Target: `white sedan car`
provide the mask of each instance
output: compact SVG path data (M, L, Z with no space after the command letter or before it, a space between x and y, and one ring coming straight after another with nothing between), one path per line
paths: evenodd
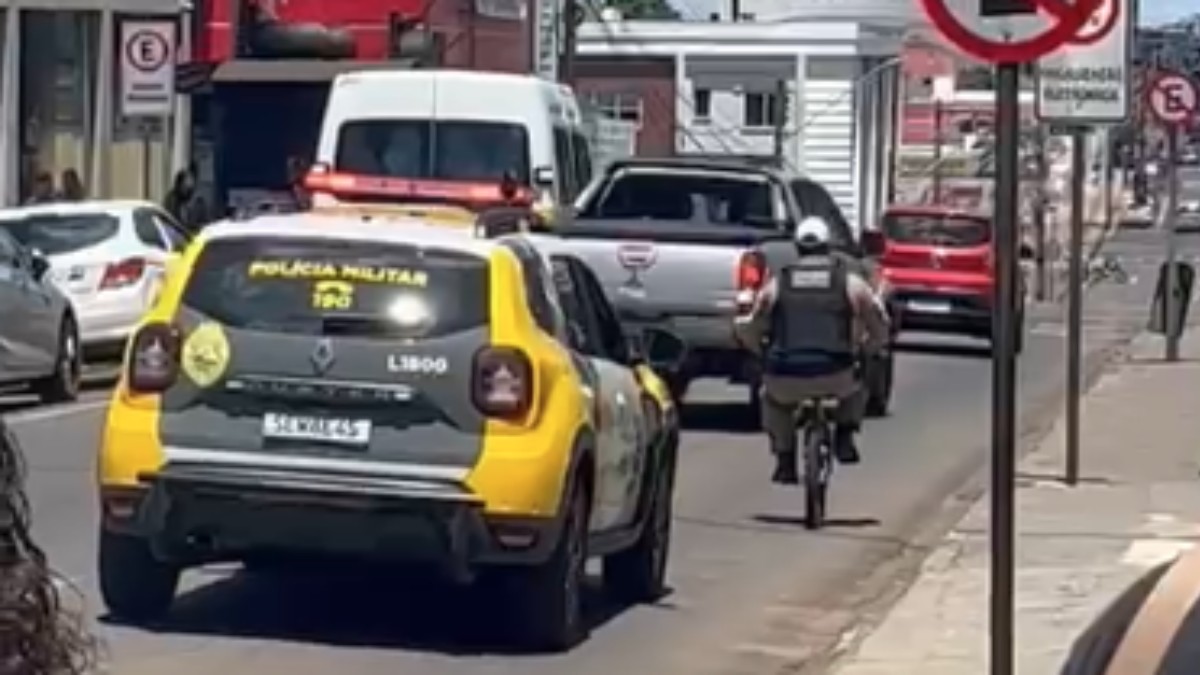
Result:
M49 277L70 300L77 318L80 340L85 350L120 349L133 327L152 302L161 285L168 256L184 247L191 236L168 213L152 203L139 201L89 201L70 203L56 203L0 210L0 227L26 247L50 262Z

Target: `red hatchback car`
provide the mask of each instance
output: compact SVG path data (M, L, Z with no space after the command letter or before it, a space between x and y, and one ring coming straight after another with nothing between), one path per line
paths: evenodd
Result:
M894 206L886 212L881 229L886 244L879 263L890 290L889 295L893 318L900 330L910 330L962 334L991 340L992 334L994 274L991 220L986 216L939 206ZM1018 288L1017 349L1021 349L1024 320L1024 290Z

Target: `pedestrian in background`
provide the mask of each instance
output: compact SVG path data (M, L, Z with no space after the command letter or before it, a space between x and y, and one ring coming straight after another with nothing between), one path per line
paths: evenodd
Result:
M57 197L54 184L53 177L49 172L40 171L35 174L29 198L24 202L28 205L46 204L56 201Z
M208 211L206 203L196 191L196 165L190 165L185 169L181 170L175 175L172 187L169 191L164 201L164 207L179 223L192 232L198 232L208 221Z
M1200 671L1200 551L1191 551L1170 562L1155 567L1132 584L1076 640L1060 675L1194 675Z
M62 172L61 179L61 198L65 201L78 202L86 199L86 189L77 171L73 168L68 168Z
M89 672L94 664L95 644L83 629L79 616L62 607L54 573L49 569L44 553L31 538L28 500L24 490L24 457L14 436L0 417L0 672L4 675L79 675Z

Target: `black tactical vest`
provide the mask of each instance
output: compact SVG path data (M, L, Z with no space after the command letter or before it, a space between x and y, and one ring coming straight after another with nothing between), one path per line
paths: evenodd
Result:
M840 256L828 254L801 255L793 243L786 246L771 246L765 257L778 286L778 294L773 308L764 362L766 372L777 375L814 376L826 374L853 366L855 357L855 343L853 333L854 315L847 288L849 276L847 264Z

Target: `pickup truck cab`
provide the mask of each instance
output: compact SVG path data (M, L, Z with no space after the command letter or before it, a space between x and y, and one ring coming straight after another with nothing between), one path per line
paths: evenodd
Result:
M800 218L817 215L829 222L835 248L865 261L860 244L830 194L815 181L743 162L671 158L621 160L613 163L578 197L575 218L555 231L569 243L569 249L593 269L629 331L658 327L684 338L690 351L679 371L665 374L677 399L682 399L694 378L713 377L750 385L750 403L757 409L758 381L757 363L737 342L732 329L734 317L748 309L767 275L762 258L754 251L763 241L788 237ZM886 389L875 392L886 399L891 379L879 378Z

